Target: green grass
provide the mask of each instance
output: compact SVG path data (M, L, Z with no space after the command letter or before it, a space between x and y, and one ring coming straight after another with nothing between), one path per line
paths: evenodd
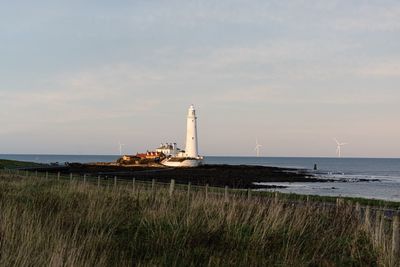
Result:
M350 204L354 204L358 203L363 206L381 207L393 209L400 209L400 202L375 199L371 199L355 197L339 197L344 200ZM308 196L309 201L318 202L335 203L338 197L334 196L305 195L290 193L279 193L279 198L290 200L306 201ZM256 192L261 196L271 196L275 193L271 192Z
M311 206L295 206L286 204L284 200L276 202L271 198L253 198L249 200L241 196L231 197L227 204L223 197L211 194L206 201L203 192L192 192L189 199L186 191L176 191L171 199L166 188L158 188L154 196L149 188L139 184L132 191L132 185L117 187L100 187L73 182L26 178L15 175L0 174L0 266L187 266L379 266L388 262L386 253L373 245L370 233L348 205L339 210Z
M0 169L6 169L4 168L11 169L23 168L34 167L42 167L46 165L32 162L27 162L11 160L0 159Z
M346 201L353 204L358 203L361 205L366 206L382 207L394 209L400 209L400 202L380 200L376 199L359 198L349 197L341 197ZM12 169L49 166L48 165L31 162L27 162L11 160L6 160L0 159L0 169L5 169L3 168ZM320 202L335 203L337 198L337 197L330 196L308 195L308 200L316 202ZM284 199L298 201L304 201L307 199L307 195L296 194L292 193L279 193L279 198ZM273 196L274 192L264 191L256 191L251 194L258 196L265 196L269 197ZM223 192L224 188L211 188L210 186L210 191ZM247 194L244 190L238 189L236 193L239 194ZM200 190L204 190L204 187L200 187Z
M395 201L391 201L376 199L371 199L356 197L347 197L327 196L313 195L309 195L290 193L282 193L278 191L275 192L271 191L252 191L252 196L267 197L274 197L277 192L278 198L284 200L304 202L308 200L312 202L336 203L338 198L342 199L349 204L354 204L358 203L362 206L366 206L386 208L393 209L400 209L400 202ZM247 190L239 189L229 189L236 194L246 196L247 194ZM210 191L222 193L224 192L224 188L210 187ZM198 187L202 189L199 189L204 191L204 187Z

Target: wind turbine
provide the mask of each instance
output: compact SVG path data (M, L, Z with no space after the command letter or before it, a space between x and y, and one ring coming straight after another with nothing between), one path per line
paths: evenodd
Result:
M120 141L119 143L119 152L121 156L122 154L123 146L126 144L122 144Z
M341 147L348 144L349 143L343 143L339 142L335 137L334 140L335 141L337 145L336 154L337 154L340 159L341 157Z
M255 149L257 157L261 156L260 155L260 148L262 147L261 143L260 145L257 138L256 141L256 145Z

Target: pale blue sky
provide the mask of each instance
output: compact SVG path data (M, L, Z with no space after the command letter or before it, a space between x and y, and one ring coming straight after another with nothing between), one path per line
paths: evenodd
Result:
M254 155L256 136L263 145L261 152L263 156L335 156L334 137L351 144L343 148L343 156L380 157L400 157L400 2L380 0L370 1L341 0L245 1L152 1L62 1L16 1L0 1L0 153L117 154L119 141L125 143L125 153L134 153L156 147L160 142L175 141L183 148L186 110L192 102L196 107L199 117L200 152L204 155Z

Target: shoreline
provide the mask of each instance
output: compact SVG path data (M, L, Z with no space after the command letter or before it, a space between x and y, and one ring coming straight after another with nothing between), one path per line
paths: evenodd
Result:
M302 182L311 184L320 182L324 183L331 182L339 182L335 179L321 179L315 178L311 172L306 172L302 170L286 168L257 166L251 165L207 165L196 168L176 168L178 169L163 167L135 166L125 167L117 166L85 164L75 163L68 166L41 164L26 162L6 160L0 159L0 169L5 169L26 170L31 172L38 171L40 177L44 177L46 172L54 176L59 172L63 175L69 175L70 171L75 175L83 176L85 174L94 177L100 176L103 182L112 182L115 176L119 179L128 181L134 178L140 181L150 182L153 178L158 183L170 183L170 179L175 179L177 184L186 185L190 182L192 185L203 186L207 184L211 187L221 188L226 185L233 189L243 190L244 189L253 189L254 194L262 196L273 194L272 189L286 189L291 186L271 185L256 185L257 181L264 180L271 183L277 182L290 183ZM343 198L353 202L359 202L367 205L393 207L399 208L399 201L378 199L369 197L320 195L313 193L304 194L302 193L280 192L281 195L291 199L302 199L307 197L316 201L324 201L333 202L338 198ZM264 177L254 178L249 178L253 173L261 172ZM209 177L199 177L205 172L215 178L210 180ZM244 177L228 178L236 173L240 173ZM187 175L182 179L174 175L178 172L182 175ZM228 179L231 183L225 183Z
M144 181L150 181L154 179L158 182L167 183L173 178L178 184L185 184L189 183L200 186L210 185L208 186L222 187L227 186L231 188L244 189L287 189L291 186L281 185L272 185L267 183L316 183L339 182L335 179L318 177L316 173L311 170L296 168L274 167L255 165L206 164L195 168L177 168L164 166L159 164L139 165L120 165L116 163L108 162L82 163L70 163L66 165L40 164L32 162L28 162L8 160L0 160L0 167L17 168L24 170L43 172L67 174L71 173L79 175L99 176L105 180L116 177L123 180L129 180L133 178ZM347 179L341 179L342 182L347 182ZM359 179L359 181L364 181L364 179Z
M179 184L186 184L190 182L194 185L204 186L205 185L220 187L229 186L230 188L247 189L270 189L279 187L266 185L258 185L254 183L281 182L327 182L331 180L317 178L311 174L302 170L286 168L245 165L229 165L225 164L205 165L194 168L174 168L162 166L122 166L103 164L87 164L73 163L66 166L50 166L46 168L30 168L34 171L55 173L55 172L80 174L84 174L94 176L100 176L104 179L109 179L115 177L128 180L134 178L138 180L150 181L154 178L158 182L169 182L172 178Z

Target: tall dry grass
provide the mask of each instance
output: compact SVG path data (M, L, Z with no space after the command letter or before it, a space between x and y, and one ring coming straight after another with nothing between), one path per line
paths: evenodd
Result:
M7 266L369 266L386 265L384 251L375 245L369 230L354 213L352 208L344 206L338 211L329 207L295 206L284 201L266 198L231 197L227 203L223 196L210 194L205 201L204 192L192 192L189 199L187 192L177 190L171 198L167 188L158 187L154 194L146 184L136 184L134 192L131 186L105 187L65 181L54 181L13 176L3 174L0 178L0 266Z

